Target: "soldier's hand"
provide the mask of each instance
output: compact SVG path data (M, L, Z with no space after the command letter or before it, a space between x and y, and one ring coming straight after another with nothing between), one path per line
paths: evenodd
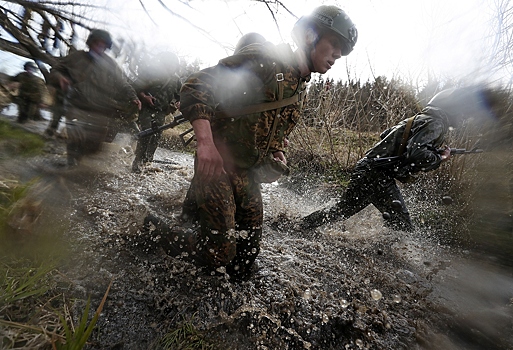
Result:
M283 152L282 151L278 151L273 153L273 156L275 160L280 161L284 164L286 165L287 163L287 161L285 157Z
M140 100L139 99L136 99L132 100L132 103L138 107L138 110L141 110L142 106L142 104Z
M150 94L147 94L143 92L139 93L139 96L144 103L151 106L154 106L154 102L156 101L156 98Z
M203 144L198 144L197 151L197 161L198 159L197 171L200 177L206 181L215 180L222 174L226 173L223 166L223 160L217 149L213 143L210 145L201 143Z
M440 154L441 156L441 160L444 161L448 160L451 156L451 149L447 146L446 145L444 149Z
M71 81L65 77L64 76L60 76L59 79L59 85L62 91L68 91L68 90L71 85Z

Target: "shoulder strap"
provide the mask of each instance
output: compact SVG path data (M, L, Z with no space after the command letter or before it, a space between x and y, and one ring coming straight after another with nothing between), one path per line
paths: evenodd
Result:
M303 99L304 95L304 91L302 91L288 98L284 99L279 99L275 101L240 107L224 110L220 110L216 111L216 118L230 118L243 115L263 112L265 111L277 109L299 102ZM278 84L279 87L282 84Z
M404 152L408 139L410 135L412 125L416 115L415 116L408 118L403 135L400 146L397 153L397 156L401 156Z
M264 155L268 153L272 139L273 138L277 128L278 121L281 117L280 111L282 107L276 107L276 111L274 119L272 125L271 130L268 136L266 148ZM283 82L284 78L278 63L276 65L276 76L278 91L277 101L274 102L279 102L283 101L283 95L284 91Z

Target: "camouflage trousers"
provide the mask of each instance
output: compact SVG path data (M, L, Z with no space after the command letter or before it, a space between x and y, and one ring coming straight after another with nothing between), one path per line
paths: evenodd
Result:
M188 211L188 215L183 215L196 225L196 230L181 230L181 233L173 232L175 244L168 249L175 255L185 252L190 256L194 256L195 261L200 265L212 268L225 267L228 274L235 278L246 277L260 251L260 242L262 233L263 215L263 205L259 183L255 182L247 170L237 169L221 176L221 178L207 183L194 176L188 194L188 198L184 204L184 211Z
M29 120L41 120L42 118L40 108L38 102L34 102L28 99L23 98L19 98L16 102L18 106L18 115L17 122L23 123Z
M308 225L315 227L322 225L324 222L328 222L340 218L349 218L362 210L372 203L382 214L386 225L394 229L410 231L414 228L402 195L397 185L394 177L392 171L385 170L372 167L372 159L363 158L356 165L354 170L351 175L349 184L346 190L336 205L329 209L315 212L304 218L303 221Z
M102 114L89 111L84 111L74 107L70 107L67 114L68 121L66 126L67 138L67 156L69 165L74 165L79 163L83 156L100 152L104 141L106 141L109 130L110 118Z
M157 148L163 132L159 132L152 135L145 137L139 139L136 147L135 154L134 164L139 164L153 161L154 154ZM144 108L140 113L138 123L141 130L145 130L154 127L159 127L165 124L166 113L145 107Z

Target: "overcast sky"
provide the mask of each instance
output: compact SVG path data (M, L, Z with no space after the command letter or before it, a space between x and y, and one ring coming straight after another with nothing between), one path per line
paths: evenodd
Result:
M471 74L483 64L482 54L486 52L486 44L483 40L489 28L490 1L482 0L377 0L327 1L285 0L284 2L294 14L299 16L307 13L320 4L336 4L345 10L356 25L359 32L359 38L354 52L345 59L339 60L329 74L336 79L346 79L348 66L352 77L366 79L374 74L397 75L410 78L424 72L428 66L435 72L446 75L461 76ZM221 58L231 53L231 49L241 35L251 31L260 32L272 43L291 42L290 31L297 19L283 10L278 13L280 31L276 26L267 8L260 2L241 0L226 0L190 1L191 8L183 5L171 8L205 30L212 38L225 45L224 49L206 36L199 33L188 24L172 16L155 1L149 9L151 19L144 14L138 0L123 0L124 10L116 15L120 18L138 18L131 22L130 29L136 29L140 39L171 46L189 59L200 58L205 66L214 64ZM170 4L178 2L168 0L163 3Z
M487 50L483 38L489 28L490 1L482 0L363 0L339 1L283 0L290 10L298 16L309 13L315 7L321 4L334 4L344 9L356 25L359 33L359 39L354 51L347 58L339 59L328 75L336 79L347 79L348 69L352 78L368 79L375 75L398 76L413 80L426 73L429 66L437 74L459 77L471 74L484 63L482 56ZM155 0L143 0L151 17L143 11L139 0L107 0L110 7L118 1L115 12L99 13L94 18L112 24L107 28L115 35L130 36L135 42L145 42L147 46L175 50L187 60L201 59L203 67L215 64L221 58L231 54L233 47L242 34L253 31L261 33L270 41L276 44L283 42L291 43L290 32L297 18L282 10L278 13L279 31L265 4L249 0L194 0L185 5L176 0L163 0L173 11L180 14L206 31L202 33L186 22L173 16Z

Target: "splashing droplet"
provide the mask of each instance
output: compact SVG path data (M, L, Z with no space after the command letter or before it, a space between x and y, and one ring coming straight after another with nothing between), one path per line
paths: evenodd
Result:
M309 300L311 297L311 291L308 289L306 289L303 294L303 298L307 300Z
M382 294L379 290L375 289L372 289L370 293L372 298L377 301L381 299L382 298Z

